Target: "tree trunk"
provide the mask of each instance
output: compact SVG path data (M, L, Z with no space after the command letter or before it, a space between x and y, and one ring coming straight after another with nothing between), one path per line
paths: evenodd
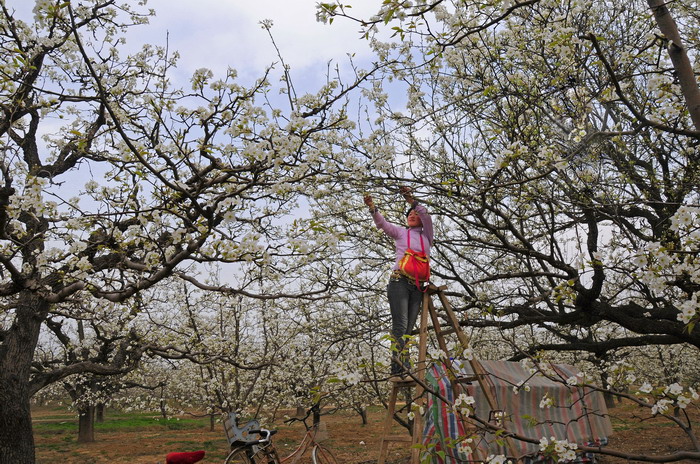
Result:
M89 443L95 441L94 427L95 419L95 405L90 405L88 406L80 407L78 411L79 413L79 420L78 443Z
M685 99L688 110L696 130L700 131L700 92L693 67L682 40L675 21L668 10L666 0L646 0L653 13L659 29L665 38L669 40L668 50L681 90Z
M320 423L321 417L321 409L320 407L317 403L312 409L312 416L313 424L315 425Z
M606 406L608 409L612 409L616 407L617 405L615 401L615 397L616 396L611 393L606 391L607 392L603 392L603 397L605 401Z
M356 406L352 408L358 413L358 414L361 418L363 426L368 424L367 411L366 407L360 406Z
M104 423L105 413L105 404L103 403L98 403L96 407L95 416L95 422L98 423Z
M159 405L161 415L163 419L167 421L168 417L167 405L165 400L161 398Z
M360 414L362 421L362 425L365 426L369 423L368 422L367 409L364 407L362 407L359 414Z
M15 319L0 344L0 462L18 464L35 464L35 455L30 406L30 367L35 350L41 325L49 305L27 292L22 292L17 300L21 302L16 310Z
M1 362L0 367L0 463L34 463L34 446L27 380L20 381L15 372L8 372L4 367L7 362Z

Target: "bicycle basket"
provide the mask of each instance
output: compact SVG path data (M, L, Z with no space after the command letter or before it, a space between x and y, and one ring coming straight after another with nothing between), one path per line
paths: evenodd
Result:
M254 442L260 438L257 433L250 433L251 430L260 430L260 425L257 420L252 420L248 422L242 427L238 427L237 422L237 416L235 412L231 412L224 418L224 427L227 439L230 445Z

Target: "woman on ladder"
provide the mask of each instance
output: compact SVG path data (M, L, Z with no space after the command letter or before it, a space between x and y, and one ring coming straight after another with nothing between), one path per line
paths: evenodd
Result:
M364 195L364 202L369 209L376 226L394 240L396 257L387 289L392 322L392 334L402 362L398 362L396 355L392 355L391 370L392 380L398 381L405 377L410 367L408 357L403 351L406 341L406 336L411 333L420 312L423 297L422 284L429 279L429 270L426 276L427 260L433 240L433 227L432 220L425 207L417 202L409 187L402 186L399 191L410 207L406 217L406 228L388 222L377 209L370 195ZM414 255L422 262L417 264ZM425 266L425 269L418 270L418 266ZM420 247L421 252L413 252Z

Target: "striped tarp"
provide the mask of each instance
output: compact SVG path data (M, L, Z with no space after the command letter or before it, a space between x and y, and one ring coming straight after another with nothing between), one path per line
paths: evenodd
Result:
M442 464L450 464L467 461L470 455L459 451L456 443L466 436L467 425L456 416L446 404L433 394L429 394L424 420L423 444L427 447L435 462ZM454 391L450 382L444 374L444 369L434 363L428 370L426 377L426 382L432 391L436 392L450 404L454 402Z
M497 403L495 409L490 407L479 383L475 381L460 381L457 393L463 392L475 398L474 415L483 420L493 422L500 416L506 418L503 424L509 431L538 440L543 437L569 441L581 445L605 445L612 429L602 394L573 384L580 383L579 371L575 367L561 364L548 365L558 378L558 382L532 372L518 362L496 361L479 361L489 376L483 384L490 389ZM459 462L483 460L486 456L499 454L512 455L505 447L503 441L483 430L478 430L470 423L463 423L454 415L453 410L433 395L429 395L425 420L424 443L433 451L442 453L432 453L439 464L454 464ZM454 401L452 383L443 366L434 365L429 368L426 377L427 384L450 402ZM539 450L539 444L514 440L519 458L531 456L534 461ZM457 379L469 379L474 377L470 363L455 361L453 365ZM465 444L474 451L470 454L458 453L455 445L468 436L473 437L471 442ZM546 397L551 398L551 407L541 407L541 400Z

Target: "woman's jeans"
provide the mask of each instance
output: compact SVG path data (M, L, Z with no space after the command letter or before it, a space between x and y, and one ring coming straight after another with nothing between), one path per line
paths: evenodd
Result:
M392 274L387 289L387 294L389 302L392 319L392 329L391 333L396 343L396 347L399 353L392 352L392 357L400 357L403 363L400 363L392 359L391 368L391 375L403 373L402 364L404 369L408 370L410 366L407 354L399 355L402 352L406 342L404 335L409 335L412 331L420 312L423 296L423 292L417 287L415 283L403 276L398 277Z

